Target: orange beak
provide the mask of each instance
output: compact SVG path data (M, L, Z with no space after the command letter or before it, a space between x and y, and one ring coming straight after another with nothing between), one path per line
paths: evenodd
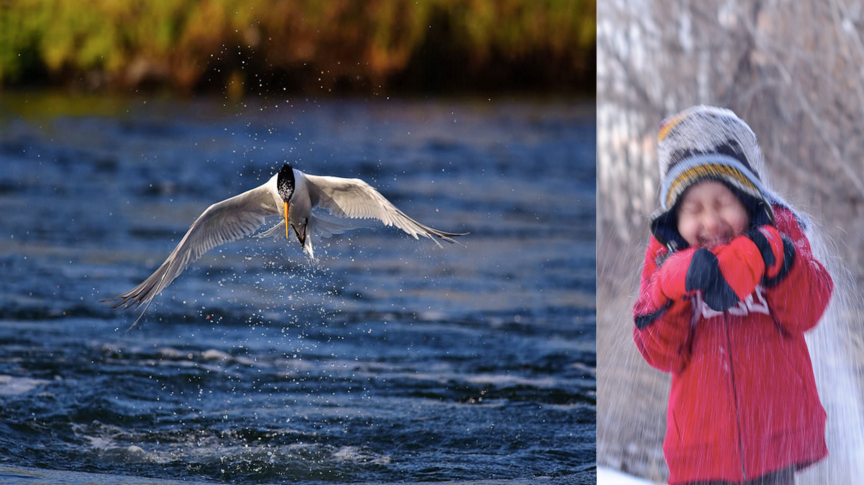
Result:
M284 212L285 224L286 238L289 238L289 234L288 230L289 224L289 208L290 204L287 202L283 202Z

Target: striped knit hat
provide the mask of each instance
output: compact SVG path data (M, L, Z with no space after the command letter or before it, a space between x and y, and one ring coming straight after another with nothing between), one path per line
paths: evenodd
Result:
M688 188L697 183L707 180L714 180L725 184L740 199L747 210L752 228L773 223L775 216L767 199L760 173L764 171L764 163L755 135L749 127L730 110L706 106L694 106L662 122L658 137L658 160L661 184L660 200L661 208L651 218L651 230L656 239L673 251L689 246L677 231L677 205Z

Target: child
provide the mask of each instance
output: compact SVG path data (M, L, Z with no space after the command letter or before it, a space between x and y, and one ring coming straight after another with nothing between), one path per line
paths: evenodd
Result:
M817 324L830 298L834 283L824 267L815 260L803 231L808 222L763 183L763 161L753 131L730 110L697 105L663 122L658 138L662 209L651 218L651 238L646 254L638 299L634 307L634 339L643 357L653 367L672 374L664 453L670 472L669 484L741 483L752 484L794 484L794 472L826 458L825 429L826 414L819 400L804 333Z

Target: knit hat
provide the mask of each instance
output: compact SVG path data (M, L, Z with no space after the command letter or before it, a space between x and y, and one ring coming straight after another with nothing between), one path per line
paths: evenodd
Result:
M651 218L651 233L672 252L689 246L679 233L677 227L677 207L687 189L695 184L708 180L718 181L724 184L740 199L747 211L751 228L774 223L774 216L769 200L776 199L763 186L761 174L764 170L764 163L755 135L749 127L730 110L700 105L689 108L663 122L658 135L658 160L661 184L660 199L661 208Z

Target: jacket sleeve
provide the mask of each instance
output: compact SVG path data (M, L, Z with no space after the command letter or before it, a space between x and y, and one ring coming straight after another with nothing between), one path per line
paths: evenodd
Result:
M784 237L784 257L783 266L778 277L763 282L766 294L766 299L776 323L784 330L791 333L806 331L816 326L829 302L833 289L833 280L823 265L813 257L810 245L793 213L786 208L774 206L776 228Z
M656 288L659 270L657 259L666 256L666 249L652 237L647 249L640 284L639 295L633 310L635 326L633 332L634 340L641 355L651 366L665 372L677 373L685 368L689 359L690 324L692 312L692 306L688 298L675 301L658 298Z

